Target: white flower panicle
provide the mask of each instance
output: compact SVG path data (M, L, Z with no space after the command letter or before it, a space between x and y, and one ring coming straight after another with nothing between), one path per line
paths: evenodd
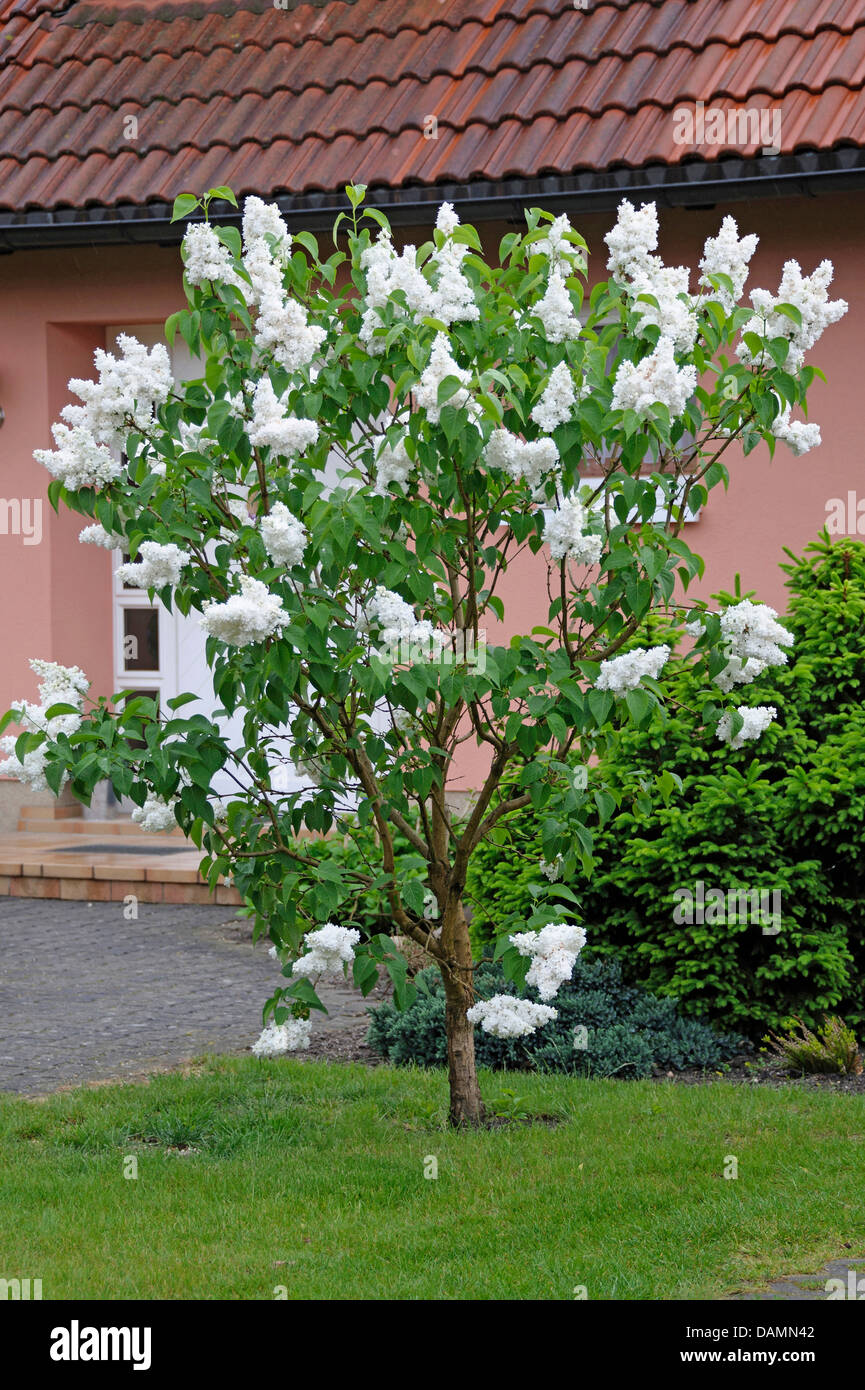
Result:
M603 548L603 537L598 534L586 534L585 529L589 519L589 512L576 496L572 495L564 498L556 510L546 516L544 527L544 539L549 546L551 561L558 562L567 559L577 564L592 565L599 562Z
M158 343L150 352L134 338L121 333L117 340L122 353L119 359L102 349L95 350L94 359L99 375L96 381L73 378L68 383L70 390L82 400L82 405L69 404L61 409L61 421L51 426L56 450L34 450L34 457L71 490L87 487L100 488L120 477L124 469L120 453L129 429L148 431L152 427L156 409L167 400L172 388L172 377L167 348Z
M209 222L190 223L183 238L182 255L185 265L185 275L190 285L199 286L207 282L238 286L243 284L235 270L229 249L219 238L216 231Z
M98 522L83 528L79 534L79 543L94 545L111 550L121 549L124 543L123 537L109 532Z
M360 932L328 922L322 928L305 934L304 942L308 952L293 963L292 976L330 976L342 974L345 965L351 964L354 959L355 949L360 940Z
M531 419L543 430L548 433L571 419L576 400L572 377L568 365L562 361L553 369L546 387L531 412Z
M821 433L819 424L811 422L791 421L791 407L787 404L774 420L771 427L773 436L788 446L796 457L800 457L811 450L821 445Z
M297 565L302 561L307 541L307 531L303 525L280 500L272 505L269 513L260 519L259 528L266 551L275 564L291 567Z
M251 1050L256 1057L269 1058L308 1048L310 1044L311 1020L291 1017L280 1025L272 1021L264 1028Z
M832 261L823 260L809 277L803 276L798 262L791 260L785 263L777 295L761 289L750 292L755 316L742 327L742 340L737 348L737 355L745 364L753 364L754 358L743 337L746 333L753 332L764 338L786 337L790 343L784 367L794 373L802 368L806 354L817 342L825 328L839 321L849 309L845 300L829 301L828 292L834 273ZM790 304L800 313L801 323L797 324L785 314L776 312L778 304Z
M531 254L541 254L548 257L551 271L561 271L566 276L572 269L576 261L582 262L583 258L581 250L569 241L567 234L574 231L566 214L562 214L549 224L546 236L531 246Z
M398 661L405 658L406 649L411 649L413 655L421 655L433 659L443 648L446 636L434 628L428 619L419 620L411 606L397 594L378 585L363 610L358 623L358 631L367 633L373 626L380 629L381 646L376 653L382 660Z
M247 198L244 205L243 232L243 266L251 281L251 286L244 283L242 289L248 304L257 307L254 342L260 354L272 353L275 360L290 373L308 366L319 352L326 337L326 329L310 325L305 307L285 290L282 273L290 254L292 241L276 205L269 205L257 198Z
M716 732L719 739L730 746L732 750L740 749L745 742L757 740L776 717L777 711L774 706L763 706L753 707L739 706L737 712L742 716L744 723L736 736L732 736L732 716L730 712L725 713L719 721Z
M290 620L277 595L272 594L264 583L248 575L241 575L240 580L241 593L231 595L223 604L210 600L204 604L201 625L205 631L228 645L240 647L264 641L282 628Z
M511 995L500 994L478 1002L468 1009L466 1016L471 1023L480 1025L484 1032L500 1038L512 1038L533 1034L538 1028L559 1017L556 1009Z
M133 809L131 819L145 831L149 833L157 833L164 832L176 827L177 823L174 811L177 800L167 801L148 790L144 805Z
M657 326L662 336L669 338L675 350L689 352L693 349L698 333L698 323L692 300L688 292L689 273L686 267L667 267L657 257L650 257L647 268L636 271L629 286L633 311L638 315L641 329L647 325ZM638 296L651 294L657 302L657 306Z
M36 791L49 791L45 773L49 745L60 733L70 736L81 726L83 697L89 687L88 678L79 667L69 667L39 659L31 659L29 665L38 678L39 704L22 700L11 705L24 732L45 732L48 741L28 752L20 760L15 753L16 735L3 736L0 740L0 750L10 755L0 766L3 775L15 778ZM49 716L47 712L53 705L71 705L74 712ZM64 772L61 785L68 779Z
M417 319L432 316L434 298L432 289L422 272L416 265L416 246L407 244L397 256L389 234L383 230L377 238L361 255L361 269L365 272L367 283L364 311L359 336L369 352L377 355L384 351L384 336L376 332L382 325L381 311L386 307L394 293L400 290L405 297L406 308L394 303L398 318L412 313Z
M511 935L509 939L521 955L531 957L532 964L526 976L526 983L536 988L541 998L546 1001L555 997L561 985L571 977L577 957L586 943L586 934L582 926L566 923L554 923L546 926L538 932L530 931Z
M183 568L191 562L192 555L175 544L162 544L151 541L143 541L139 547L137 561L124 563L117 570L117 578L124 584L143 589L160 589L166 586L176 587L181 581Z
M265 375L261 377L254 392L252 420L248 428L248 436L251 444L256 447L268 447L275 455L286 456L302 453L317 442L320 429L315 421L285 415L283 407L276 395L269 377Z
M558 474L559 452L555 443L550 437L526 441L504 428L497 428L491 435L484 454L488 466L505 471L515 481L525 481L535 494L551 474Z
M709 291L707 297L720 303L726 314L730 315L739 303L748 274L749 264L757 248L759 238L752 234L739 238L737 222L732 216L724 216L718 236L706 240L699 268L703 272L699 283ZM720 274L728 276L734 286L732 296L726 288L714 289L707 277Z
M445 403L458 409L469 405L471 415L478 412L467 388L471 378L469 371L459 367L451 354L449 341L443 333L438 333L434 341L430 357L415 390L415 396L418 407L426 412L427 418L433 424L439 423L442 407L438 402L438 391L441 384L447 377L454 377L462 384Z
M595 687L600 690L608 690L618 696L638 687L644 675L656 680L670 656L670 647L666 644L647 649L638 647L622 655L601 662L601 668Z
M639 363L621 362L614 383L611 404L612 409L632 410L643 418L651 413L655 405L659 403L667 407L672 418L683 416L689 399L696 390L697 378L695 366L689 364L679 369L675 362L673 341L668 337L661 335L654 350Z
M727 608L720 616L721 641L729 663L715 678L715 683L727 693L737 684L749 684L770 667L777 667L787 663L787 654L782 648L792 646L794 639L792 633L777 622L777 611L767 605L744 600ZM699 618L686 624L686 631L697 638L703 633L703 621Z
M468 245L453 241L453 233L459 225L459 219L450 203L442 203L436 221L436 228L445 235L446 239L441 249L436 252L432 259L432 264L437 274L436 288L432 298L431 315L449 327L453 322L478 321L480 311L475 300L473 288L461 268L462 262L469 250Z
M34 458L44 466L72 492L87 487L99 489L117 479L123 471L122 459L109 446L97 443L88 429L82 426L70 427L57 421L51 428L56 450L34 450Z
M658 246L658 221L655 203L643 204L638 212L628 199L623 199L619 205L616 224L604 237L610 253L607 266L613 277L620 280L633 278L639 272L648 270L650 266L650 255Z
M270 257L274 258L268 238L272 238L276 251L275 259L277 264L282 265L286 264L291 253L292 238L276 204L264 202L261 198L252 195L245 198L242 222L242 229L245 256L260 248L260 242L264 243Z
M374 491L379 495L385 495L391 486L396 485L405 487L413 467L413 463L407 452L404 437L392 446L385 438L379 447L375 459L375 469L376 483Z
M562 274L557 270L551 270L547 287L543 296L532 308L532 314L541 320L547 341L556 344L575 339L579 336L581 328Z

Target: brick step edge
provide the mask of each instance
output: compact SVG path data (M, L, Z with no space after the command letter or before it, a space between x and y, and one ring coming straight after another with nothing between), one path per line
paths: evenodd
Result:
M240 906L244 902L234 886L219 885L213 893L205 884L159 882L120 879L102 880L75 878L0 875L0 896L28 899L58 899L70 901L106 902L111 901L121 902L130 896L142 903L156 903Z

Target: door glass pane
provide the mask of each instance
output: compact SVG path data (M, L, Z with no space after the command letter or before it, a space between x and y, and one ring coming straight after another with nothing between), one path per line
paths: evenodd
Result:
M123 609L123 669L128 671L145 670L155 671L159 669L159 610L155 608L129 607Z

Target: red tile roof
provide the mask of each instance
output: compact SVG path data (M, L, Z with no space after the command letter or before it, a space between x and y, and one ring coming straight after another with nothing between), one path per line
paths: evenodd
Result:
M674 141L673 110L682 105L773 107L781 111L782 153L865 145L865 0L588 0L585 12L572 0L280 0L245 0L138 0L101 4L86 0L0 0L0 208L17 211L169 202L180 191L228 183L238 192L290 193L333 192L352 180L394 188L515 178L718 159L730 145L691 147ZM738 155L759 155L757 144L736 149Z

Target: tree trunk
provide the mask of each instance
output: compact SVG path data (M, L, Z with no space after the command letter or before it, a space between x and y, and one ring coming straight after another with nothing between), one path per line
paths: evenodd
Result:
M454 1127L477 1126L482 1122L484 1114L476 1069L473 1025L467 1020L466 1011L471 1005L471 994L459 980L445 978L444 982L446 999L446 1024L450 1105L449 1120Z

